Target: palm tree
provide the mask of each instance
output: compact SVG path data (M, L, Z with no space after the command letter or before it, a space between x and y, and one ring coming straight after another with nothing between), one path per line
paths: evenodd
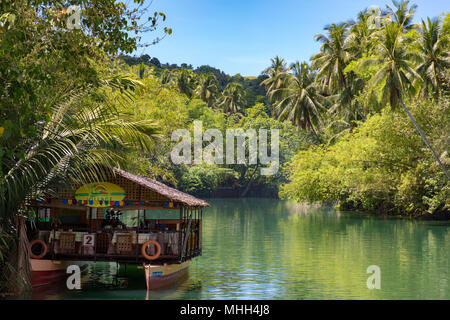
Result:
M422 20L420 27L418 29L420 35L416 42L418 47L417 54L419 60L419 64L416 69L418 73L422 78L424 82L422 88L422 93L425 94L432 93L436 99L438 99L444 76L444 74L450 66L450 59L448 38L442 36L440 28L440 22L437 18L432 20L428 18L426 23Z
M135 87L141 84L131 78L116 75L103 81L103 85L98 90L71 94L69 98L65 99L53 107L51 119L46 125L37 124L37 129L40 133L35 139L28 141L24 144L24 157L20 159L10 158L4 162L9 164L9 169L0 181L1 187L6 193L1 192L0 203L2 212L13 212L23 204L26 196L35 188L41 184L61 168L58 174L63 174L72 179L88 179L91 173L95 171L82 171L81 168L95 168L98 164L102 165L116 163L120 159L119 152L126 147L134 147L144 150L150 151L155 139L156 127L150 120L135 121L130 113L121 112L115 108L114 102L118 99L123 99L122 103L128 101L133 94L123 89L126 83L131 84ZM109 92L114 88L122 88L123 92L112 97Z
M321 122L321 110L325 110L325 107L320 102L323 98L320 94L309 67L306 62L301 63L297 62L290 67L293 71L293 76L289 78L289 82L286 88L278 89L280 91L282 98L275 106L275 112L279 120L285 120L292 121L293 124L301 126L302 128L311 130L315 133L317 133L316 125Z
M389 103L394 111L400 102L402 94L414 92L413 81L421 78L413 68L411 60L412 55L408 53L401 44L401 35L399 32L399 27L395 22L391 22L384 27L377 42L375 49L377 56L361 60L358 64L358 67L363 68L370 66L376 66L378 70L369 81L369 87L373 88L381 84L382 88L382 104Z
M328 115L338 115L347 121L362 120L364 116L364 111L363 107L360 103L360 101L356 98L359 93L363 91L365 82L360 78L352 72L347 75L348 82L349 84L341 91L337 94L329 96L328 101L332 104L328 110Z
M368 65L378 65L380 69L376 73L370 80L369 86L374 87L378 85L382 85L382 103L389 102L393 110L400 104L420 135L422 139L429 149L438 164L446 175L449 180L450 175L444 166L428 141L412 115L402 100L402 95L414 92L413 82L418 79L420 82L421 76L412 68L410 58L414 57L414 54L407 53L400 44L401 38L400 27L396 22L392 22L384 27L382 35L377 46L379 58L374 58L362 60L359 64L361 68Z
M182 68L177 71L176 76L176 83L178 88L180 92L185 94L190 99L193 95L197 84L197 75L191 70L183 68Z
M339 24L333 24L325 28L329 35L317 34L314 39L322 43L320 52L312 57L312 68L317 70L316 79L319 81L323 88L326 88L330 92L335 92L346 87L346 78L344 72L344 70L349 61L350 55L345 45L345 41L349 24L345 23L341 23Z
M168 69L164 69L161 74L160 77L161 83L164 85L174 82L174 81L176 77L174 72Z
M418 5L413 5L409 8L409 0L403 0L399 1L393 0L394 8L389 7L391 6L386 5L389 15L392 21L396 23L400 32L404 30L409 30L413 28L412 20Z
M280 89L284 88L290 75L289 75L287 66L286 61L278 56L271 59L271 66L264 70L263 74L270 76L259 84L265 86L266 90L266 95L272 100L278 100L279 98Z
M378 26L380 25L379 20L377 15L377 11L371 10L367 10L359 12L358 17L356 23L353 23L349 28L349 32L347 37L344 41L344 47L349 48L347 49L351 56L351 60L357 60L363 56L363 54L369 55L372 50L374 45L373 38L374 33L378 31Z
M51 194L55 186L68 184L72 182L87 182L100 177L103 166L114 166L120 163L121 153L126 148L138 148L145 151L150 151L155 140L156 126L149 120L137 121L133 119L131 114L122 112L116 108L118 99L123 106L133 95L131 88L136 89L143 84L130 77L118 74L103 80L101 87L88 89L82 92L74 92L53 105L50 121L36 123L37 135L26 137L14 154L4 155L2 162L5 174L0 179L0 227L4 233L9 231L14 239L19 235L21 245L15 255L29 259L25 233L16 231L12 226L19 214L24 214L30 199ZM11 261L17 261L14 256L7 259ZM10 279L19 279L16 275Z
M244 96L244 92L243 87L240 83L232 82L227 85L222 94L222 100L219 106L223 106L224 112L230 115L233 113L237 113L240 109L246 105L246 100Z
M197 88L195 92L197 96L198 96L205 102L207 103L210 108L216 100L217 96L219 92L219 85L217 80L215 76L211 73L207 74L201 74L199 78L199 83Z

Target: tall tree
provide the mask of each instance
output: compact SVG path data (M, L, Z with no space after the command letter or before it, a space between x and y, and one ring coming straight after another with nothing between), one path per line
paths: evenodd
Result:
M219 91L219 86L218 82L216 78L213 74L209 73L207 74L201 74L199 77L198 86L195 91L196 95L200 97L203 101L207 103L209 107L212 107L217 98Z
M359 67L364 68L370 66L375 66L378 70L371 78L369 82L369 87L382 86L382 103L389 102L393 111L399 104L402 94L411 94L414 90L413 81L421 78L414 69L411 59L412 57L401 44L401 33L399 33L399 27L395 22L391 22L384 27L378 39L375 50L376 56L360 60Z
M173 70L165 69L161 72L160 79L162 84L165 85L175 82L176 77L176 73Z
M378 58L371 58L360 61L360 66L369 65L378 65L379 69L371 79L369 85L372 87L382 85L382 102L389 102L392 109L396 109L399 104L408 116L438 164L449 180L450 175L415 120L402 100L402 96L410 96L415 90L413 83L418 80L421 81L420 75L414 70L411 60L415 54L408 53L400 43L402 35L400 31L403 25L393 22L384 27L380 38L378 42L377 49Z
M304 129L312 130L317 133L316 125L321 121L321 111L325 110L325 108L321 103L321 96L317 85L314 81L314 77L311 73L309 66L306 62L301 63L297 62L290 67L293 71L293 75L289 79L288 84L286 88L278 89L280 92L281 99L275 106L275 113L278 117L279 120L288 120L293 122L293 124L301 126Z
M329 35L319 34L315 36L315 40L322 43L320 52L312 57L312 68L317 70L317 81L330 92L335 92L343 89L346 85L346 79L344 70L349 61L350 55L345 45L345 41L349 24L347 23L339 23L324 27L328 34Z
M416 42L418 47L417 53L419 60L419 64L417 67L417 71L424 81L422 88L422 92L425 94L432 93L435 98L437 99L444 80L444 74L450 66L450 58L448 37L442 36L440 26L440 22L437 18L432 20L428 18L426 23L423 19L418 29L420 35Z
M396 23L399 31L409 30L413 28L412 20L418 5L409 6L409 0L404 0L398 1L394 0L392 1L394 8L390 7L391 6L386 5L387 11L388 9L388 14L392 21Z
M261 85L265 86L267 95L270 99L275 101L279 99L280 89L284 88L287 84L287 80L289 77L288 69L286 61L278 56L271 59L271 66L264 70L262 73L270 77L261 82Z
M182 68L176 71L176 84L180 92L186 94L187 97L190 98L193 96L197 83L197 75L191 70L184 68Z
M110 153L102 147L119 145L119 141L131 143L145 127L143 123L133 125L124 119L116 119L117 114L111 111L109 128L103 123L103 131L89 131L99 129L88 121L83 128L70 127L70 123L65 123L67 130L53 131L55 123L53 119L69 109L56 109L57 103L69 98L74 100L73 93L80 95L87 90L91 93L91 112L100 112L93 105L99 101L98 87L111 91L112 87L125 82L114 76L109 83L109 89L104 86L102 75L111 55L120 52L131 52L139 46L140 32L153 31L161 19L165 20L165 14L156 12L148 18L148 7L143 0L136 0L132 7L113 0L89 0L75 1L81 7L81 17L78 30L72 30L68 21L70 14L66 10L72 1L44 0L1 1L0 8L0 91L0 231L11 234L11 247L26 249L21 257L28 257L26 235L21 242L14 222L21 219L24 209L24 200L31 190L44 183L55 167L68 156L73 155L73 159L85 160L86 172L91 169L89 165L94 158L110 158ZM77 151L93 146L93 153L84 157ZM121 90L126 94L134 85L129 82ZM4 264L0 262L0 277L5 276ZM21 275L13 274L9 279L18 279ZM144 24L138 21L146 14ZM165 28L165 33L170 34L170 30ZM14 259L9 260L14 267ZM82 99L78 103L87 102Z
M351 24L348 31L348 35L344 41L344 45L347 49L350 54L352 60L356 60L360 58L365 54L368 55L373 50L374 44L373 37L374 33L378 31L381 17L378 15L378 11L372 10L366 10L358 13L357 21L355 23Z
M222 106L225 113L229 115L239 112L241 108L242 108L246 105L245 94L242 85L236 82L232 82L227 85L222 94L222 100L219 106Z

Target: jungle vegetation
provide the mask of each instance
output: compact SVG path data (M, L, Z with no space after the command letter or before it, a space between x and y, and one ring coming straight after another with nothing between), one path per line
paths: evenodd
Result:
M315 35L315 40L321 43L320 51L311 57L311 61L289 63L279 56L273 58L270 65L256 78L243 80L239 74L230 76L217 69L206 66L194 68L190 65L161 64L157 58L121 56L124 61L138 70L149 70L166 87L185 95L187 108L202 104L218 122L211 121L217 128L232 127L235 118L250 124L255 120L247 117L257 114L270 118L274 125L290 124L288 131L292 137L290 148L295 147L296 155L290 160L288 151L282 161L283 171L277 179L268 181L262 177L245 178L237 167L223 166L219 168L189 167L186 172L179 172L173 176L185 190L202 195L218 187L232 186L246 191L250 183L259 194L268 189L284 198L304 202L323 202L337 204L340 208L402 215L419 216L431 213L449 215L449 151L449 105L450 65L449 43L450 13L413 23L416 6L407 1L394 1L384 9L373 8L362 10L354 20L325 26L324 33ZM214 172L222 172L222 169L232 169L237 180L220 175L214 179ZM206 117L203 112L191 112L188 117L189 121L199 116ZM265 99L254 88L252 80L265 92ZM426 140L420 136L416 124Z
M193 194L206 197L228 190L239 196L277 196L302 202L332 203L340 208L412 216L449 217L450 206L448 170L449 163L450 13L413 23L416 7L408 1L395 1L384 9L363 9L353 21L329 24L315 39L321 43L320 51L308 61L289 63L281 57L274 57L266 69L257 77L229 76L214 67L161 64L157 58L129 56L140 46L154 45L173 30L161 26L166 18L163 12L155 12L146 22L139 21L142 12L149 12L144 0L137 0L133 9L113 0L82 0L81 29L66 30L66 2L57 0L17 0L0 3L0 289L12 291L29 287L29 266L23 218L34 214L28 208L29 201L53 194L55 186L67 184L76 179L84 182L99 179L102 165L117 166L134 173L143 174ZM192 130L194 120L202 120L204 129L213 128L223 131L229 128L280 130L280 169L275 176L260 175L260 164L174 165L170 158L172 131L180 128ZM143 44L139 41L142 32L164 33L150 44ZM409 112L439 159L439 164L405 111Z

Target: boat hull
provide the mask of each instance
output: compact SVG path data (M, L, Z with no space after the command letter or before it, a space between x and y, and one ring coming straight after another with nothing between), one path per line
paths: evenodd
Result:
M146 279L147 289L156 289L164 287L171 285L175 283L184 277L188 272L190 261L186 261L180 264L145 266L145 275Z
M32 270L32 279L31 284L33 288L47 285L52 284L56 282L62 281L66 279L68 275L66 271L69 265L76 265L80 266L80 269L83 270L87 267L87 262L71 261L42 260L38 259L30 259Z

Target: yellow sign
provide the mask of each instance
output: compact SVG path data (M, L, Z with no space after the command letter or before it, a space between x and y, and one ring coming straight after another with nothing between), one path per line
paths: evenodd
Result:
M124 199L126 194L124 190L119 186L111 183L105 182L97 182L84 185L77 190L75 194L75 199L83 204L87 206L94 207L107 207L114 206L116 201L120 202Z

